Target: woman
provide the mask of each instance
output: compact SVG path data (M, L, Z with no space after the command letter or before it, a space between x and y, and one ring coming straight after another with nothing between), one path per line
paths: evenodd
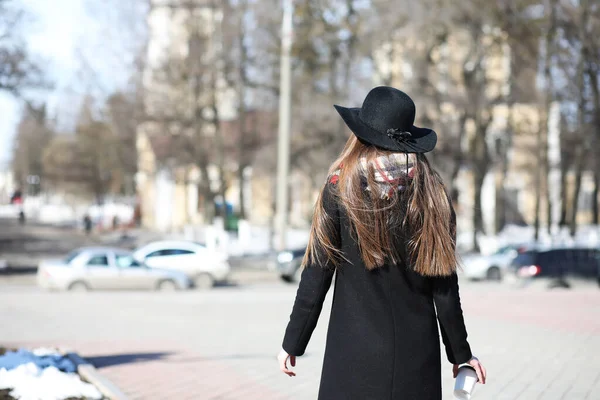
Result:
M279 358L281 370L290 376L296 376L287 365L295 366L297 356L303 355L316 324L335 271L336 280L318 399L375 399L438 400L442 399L440 347L437 323L438 319L448 359L454 366L454 376L460 364L467 363L476 368L480 383L485 383L485 369L472 354L467 339L458 291L455 249L455 214L440 177L430 166L424 155L435 147L438 138L433 130L414 127L415 105L408 95L391 87L376 87L368 94L361 108L335 107L353 133L341 155L331 166L329 178L319 197L314 217L307 251L303 263L304 269Z

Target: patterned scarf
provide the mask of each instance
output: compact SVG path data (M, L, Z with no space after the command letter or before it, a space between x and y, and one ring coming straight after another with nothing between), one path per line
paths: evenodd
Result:
M415 153L393 153L388 156L381 156L372 161L375 173L375 181L379 183L379 187L382 199L390 199L396 190L401 191L405 190L414 175L414 165L416 161ZM363 175L367 175L368 167L366 157L360 160ZM340 169L337 169L330 178L330 182L334 184L339 180ZM366 183L365 178L365 190L372 190Z

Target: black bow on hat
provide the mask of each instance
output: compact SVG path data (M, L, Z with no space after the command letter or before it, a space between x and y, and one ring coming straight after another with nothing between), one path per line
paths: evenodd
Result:
M372 145L386 150L410 153L424 153L433 150L437 142L437 134L431 129L417 127L413 125L415 119L416 109L414 102L406 93L392 87L380 86L371 90L366 97L361 108L347 108L336 105L334 106L348 126L361 142Z

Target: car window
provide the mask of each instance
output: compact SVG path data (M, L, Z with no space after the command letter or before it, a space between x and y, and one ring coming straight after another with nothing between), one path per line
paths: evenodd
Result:
M531 251L527 251L519 254L518 255L513 261L513 265L518 267L525 266L535 265L536 263L536 255L535 253Z
M114 257L116 258L116 263L119 268L132 268L141 267L141 264L134 259L131 255L122 254L118 254Z
M167 255L168 254L163 254L164 250L157 250L159 251L155 251L150 253L145 257L154 257Z
M179 255L194 254L194 252L189 250L181 249L171 249L170 251L172 252L171 255Z
M77 250L76 250L74 251L73 251L66 256L65 260L64 260L66 264L70 264L73 260L81 254L81 251Z
M105 255L93 255L87 263L88 266L108 267L109 265L108 257Z
M189 250L170 248L172 249L164 249L152 252L146 257L166 256L181 255L190 254L194 254L194 252Z
M510 246L506 246L497 250L496 253L497 255L501 255L509 253L513 251L514 249L514 248Z

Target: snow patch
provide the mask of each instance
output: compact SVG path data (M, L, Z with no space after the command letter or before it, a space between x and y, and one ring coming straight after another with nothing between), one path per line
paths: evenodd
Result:
M37 400L41 399L50 400L62 400L71 397L80 397L92 399L103 399L102 394L91 384L82 381L78 375L74 373L65 373L52 366L42 369L37 366L33 363L27 363L10 370L0 369L0 389L12 389L10 395L21 400Z

